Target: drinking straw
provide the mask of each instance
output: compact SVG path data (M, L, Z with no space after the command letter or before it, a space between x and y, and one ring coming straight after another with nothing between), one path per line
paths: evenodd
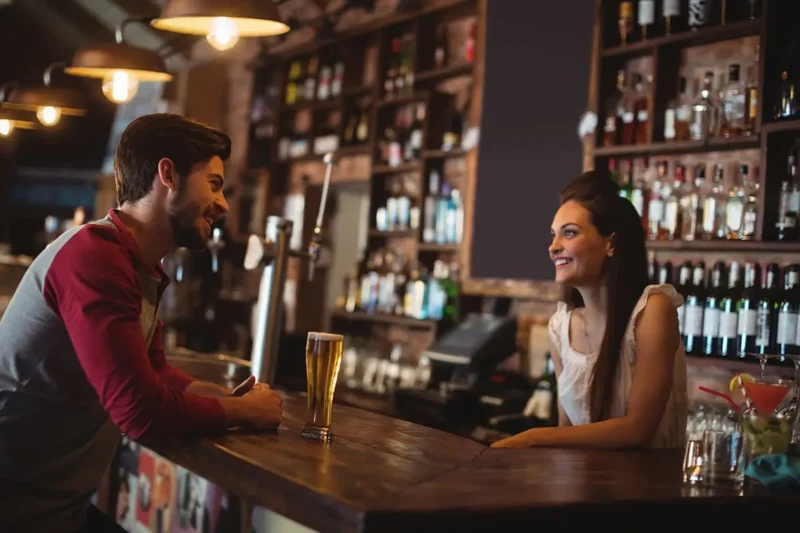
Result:
M727 400L737 414L741 414L741 409L731 397L726 394L708 388L703 386L699 386L699 389L703 391Z

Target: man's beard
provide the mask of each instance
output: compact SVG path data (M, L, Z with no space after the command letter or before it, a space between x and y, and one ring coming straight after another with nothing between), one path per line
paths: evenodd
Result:
M183 195L179 193L178 197L171 203L169 216L176 247L185 247L191 249L202 249L206 244L203 236L196 226L196 222L199 217L192 205L183 203Z

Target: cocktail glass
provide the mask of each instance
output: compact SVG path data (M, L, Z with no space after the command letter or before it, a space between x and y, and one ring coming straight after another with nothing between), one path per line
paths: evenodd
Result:
M792 382L776 378L766 378L743 381L742 385L746 396L753 407L742 414L741 427L744 443L742 455L742 464L744 473L753 460L764 455L785 454L791 441L792 435L792 419L776 411L792 387Z

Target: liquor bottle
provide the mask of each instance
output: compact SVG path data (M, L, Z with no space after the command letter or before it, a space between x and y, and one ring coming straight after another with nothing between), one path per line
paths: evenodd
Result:
M385 75L384 86L385 97L388 99L395 96L395 81L400 68L402 43L400 38L394 38L391 43L391 54L388 63L390 65Z
M720 134L726 138L742 136L745 129L745 117L746 113L745 102L746 96L744 87L740 80L740 65L735 63L729 66L728 84L724 91L722 106L722 121L720 129Z
M682 208L683 198L686 193L685 180L685 167L679 163L675 166L675 173L671 191L665 203L664 212L664 219L665 239L670 240L681 239L682 221Z
M648 251L648 284L658 284L659 265L654 251Z
M622 45L628 44L633 32L633 1L624 0L620 3L619 10L619 27L620 41Z
M764 287L760 292L758 304L757 315L756 337L755 342L756 353L761 354L769 354L774 353L774 336L776 332L775 322L776 323L777 308L780 301L780 294L777 285L780 275L780 270L778 265L773 263L768 265L766 269L766 282Z
M304 84L304 100L314 100L319 62L318 58L316 56L312 56L309 61Z
M675 140L680 142L691 140L691 135L692 103L691 98L687 91L687 78L681 77L679 83L679 93L675 110Z
M408 149L405 157L406 161L418 161L420 157L423 146L423 129L425 121L425 114L426 112L424 104L417 104L413 122L412 120L408 144Z
M758 113L758 108L759 104L757 70L756 65L750 65L747 70L747 83L745 91L745 114L744 135L749 136L756 133L756 125Z
M746 353L754 353L756 345L756 340L758 321L758 307L760 287L759 278L760 280L759 265L756 263L749 262L745 264L744 275L744 288L737 305L738 311L738 319L737 340L739 356L744 358Z
M797 102L795 92L795 84L793 79L786 70L781 71L781 81L779 89L779 96L775 112L775 118L780 119L791 118L795 116L797 112Z
M634 74L634 81L633 106L635 117L635 122L633 143L638 144L644 144L648 143L650 138L649 129L650 101L643 76L639 74ZM623 126L623 135L625 135L625 130Z
M678 283L676 290L680 295L684 297L684 304L677 309L678 314L679 330L682 337L685 331L685 322L686 308L685 301L689 291L691 290L692 274L692 265L688 260L679 267Z
M635 88L637 85L641 87L641 74L635 73L632 77L633 85L634 89L623 99L622 104L621 124L620 133L620 144L625 145L635 144L636 138L636 104L639 96Z
M652 27L655 21L655 0L639 0L638 9L638 23L640 27L641 38L644 40L648 38L648 28Z
M622 197L632 201L633 185L633 164L631 160L623 160L622 165L622 171L619 176L619 195Z
M739 239L744 240L754 240L758 213L758 205L759 185L758 181L751 180L749 176L749 166L743 163L740 167L740 171L742 178L742 184L745 191L746 201L743 210L741 232L740 230Z
M742 292L742 287L740 275L741 268L739 263L735 262L730 264L728 272L728 280L727 287L720 302L719 342L718 347L717 354L723 357L734 357L738 356L738 310L737 306Z
M331 97L335 98L341 95L344 78L344 64L342 61L338 61L335 65L333 78L331 82Z
M743 164L740 168L737 178L732 185L727 198L725 206L725 211L726 239L739 239L743 220L744 205L746 204L745 191L742 185L743 177L748 171Z
M661 264L658 270L658 284L672 284L673 269L673 265L670 261L666 261Z
M429 176L429 192L424 201L424 223L422 235L424 243L432 243L436 241L437 213L436 209L438 204L440 178L438 170L432 170Z
M691 284L687 291L684 302L685 312L683 324L683 338L686 354L699 354L703 353L703 325L704 309L706 298L706 293L704 284L705 272L705 264L701 261L694 265Z
M714 106L712 100L712 96L713 72L707 71L704 76L702 88L695 102L692 107L692 115L690 128L692 140L703 140L708 137L711 129L711 122Z
M781 184L776 226L777 230L777 239L781 241L792 241L797 240L798 235L797 220L798 216L797 209L793 209L793 204L794 190L798 188L797 179L797 154L796 149L793 145L789 151L787 162L787 171L786 176Z
M622 117L624 113L625 83L625 70L620 69L617 74L617 83L615 92L611 95L607 101L605 111L604 133L603 140L604 146L612 146L620 144L621 136Z
M725 209L726 197L724 193L724 167L720 164L715 164L713 177L711 187L703 193L701 200L703 217L700 226L700 237L705 240L719 239L725 237Z
M681 0L664 0L662 6L662 13L665 23L665 34L669 35L673 32L681 31L683 26L681 18Z
M434 59L434 64L435 68L443 68L448 62L449 51L448 40L448 28L446 24L440 24L437 29L436 35Z
M776 351L781 356L799 354L797 333L798 325L798 313L800 313L800 265L794 264L787 267L784 274L784 290L781 300L778 305L777 314Z
M470 25L464 47L464 59L468 62L473 62L475 58L476 43L477 25L474 20Z
M634 162L635 171L632 175L632 185L630 201L638 212L643 228L646 232L647 225L648 209L647 198L648 200L647 186L644 175L645 169L647 164L646 160L642 160L637 158Z
M717 355L719 351L720 319L721 313L720 304L723 297L723 279L725 264L720 261L716 262L710 274L710 280L705 302L703 317L703 354L708 356Z
M686 241L691 241L695 240L699 232L699 227L700 223L703 219L702 206L700 202L700 191L704 188L706 167L705 163L698 163L695 168L695 176L694 183L682 200L682 221L681 238Z
M298 82L301 72L301 65L299 61L293 61L290 65L288 76L288 80L285 93L285 103L288 105L292 105L296 103L298 96Z
M688 25L691 30L695 31L709 25L712 19L712 14L713 0L688 0Z
M663 194L666 192L666 186L668 161L659 161L657 164L657 172L655 180L651 186L649 191L647 215L648 223L647 238L651 240L657 240L665 238L666 232L664 225L665 203Z

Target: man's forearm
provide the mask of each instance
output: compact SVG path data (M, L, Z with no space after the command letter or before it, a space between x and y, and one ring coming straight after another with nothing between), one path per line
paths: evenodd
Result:
M233 390L210 382L197 380L192 382L186 387L186 392L208 397L214 397L229 396Z

